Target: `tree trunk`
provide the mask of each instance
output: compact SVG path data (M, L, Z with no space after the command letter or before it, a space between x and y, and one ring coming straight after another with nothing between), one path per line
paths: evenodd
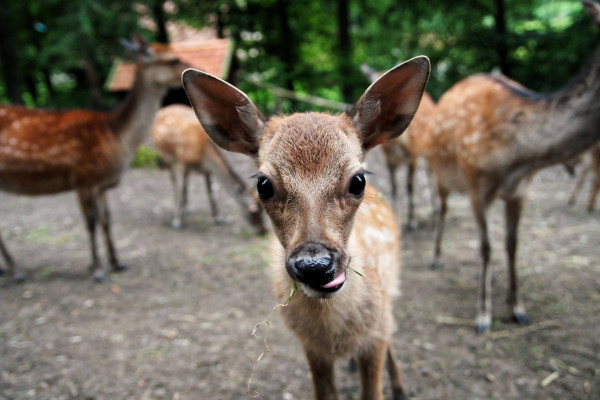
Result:
M21 77L19 71L18 54L17 56L15 39L10 12L9 1L5 0L0 0L0 57L2 61L2 73L8 97L12 104L23 104L22 94Z
M511 70L508 52L507 36L505 12L505 7L504 0L494 0L496 10L494 17L497 36L497 50L500 68L503 74L507 76L511 76Z
M342 78L341 87L344 101L348 103L352 102L353 92L351 81L348 77L353 75L351 57L351 44L349 20L349 0L337 0L338 10L338 49L339 73Z

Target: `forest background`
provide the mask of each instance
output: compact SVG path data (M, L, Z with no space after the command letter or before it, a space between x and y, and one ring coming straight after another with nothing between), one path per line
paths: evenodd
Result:
M432 73L427 91L437 100L448 88L461 79L474 73L498 71L536 91L550 92L564 85L579 69L593 51L598 35L578 0L470 0L466 1L434 0L427 1L307 0L298 1L286 0L135 0L31 0L22 2L1 0L0 9L0 101L34 107L109 109L120 99L104 88L114 58L126 56L119 40L140 31L149 41L169 42L166 21L181 21L196 28L212 28L218 37L230 37L235 43L234 58L240 72L237 84L268 112L314 109L313 105L292 100L280 101L270 93L253 84L251 78L302 94L308 94L340 102L353 103L368 84L359 67L363 62L378 70L385 70L406 59L423 53L432 60ZM139 24L142 18L153 23Z

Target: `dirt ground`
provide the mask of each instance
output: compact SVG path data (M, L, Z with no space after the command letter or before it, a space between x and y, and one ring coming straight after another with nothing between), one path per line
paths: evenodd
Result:
M269 329L250 336L255 324L264 320L279 301L271 296L268 269L268 238L254 236L233 201L221 187L221 209L228 222L216 226L211 219L202 178L192 178L188 224L182 231L171 230L172 192L165 172L153 170L134 170L127 173L121 185L110 193L115 238L121 260L131 268L124 274L112 275L109 284L95 284L87 273L89 258L88 240L74 193L30 199L0 193L0 229L8 247L29 276L29 281L20 285L0 276L0 399L245 399L248 381L255 362L264 348L263 339L266 332L270 351L257 364L251 387L263 399L311 399L310 375L301 348L275 311ZM518 259L522 295L532 323L524 328L511 323L504 299L507 287L501 203L496 203L490 210L494 279L494 320L491 334L477 337L472 326L480 272L477 237L467 198L459 195L451 197L444 247L444 267L439 271L429 270L434 226L423 170L419 174L417 210L419 229L403 235L402 297L395 302L395 315L398 327L393 340L410 399L600 399L600 212L586 213L583 192L576 208L565 204L575 182L559 166L541 172L533 182L521 225ZM346 361L337 364L337 385L342 399L358 399L358 376L348 371ZM387 176L376 149L369 157L370 181L388 194ZM254 172L250 162L232 155L244 177ZM387 378L384 382L386 398L390 395Z

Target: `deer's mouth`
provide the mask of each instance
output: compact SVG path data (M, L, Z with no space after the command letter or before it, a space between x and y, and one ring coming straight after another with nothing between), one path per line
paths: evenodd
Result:
M307 243L299 247L296 251L291 254L286 263L286 267L291 278L300 283L302 289L309 297L326 298L330 295L338 291L344 286L346 279L346 275L345 268L339 268L342 264L342 257L340 253L320 243Z

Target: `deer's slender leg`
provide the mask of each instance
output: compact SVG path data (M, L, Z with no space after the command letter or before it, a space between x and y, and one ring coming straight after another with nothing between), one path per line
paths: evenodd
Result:
M589 166L587 164L585 159L582 165L578 175L577 176L577 180L574 188L569 200L569 205L574 205L576 201L576 199L581 189L584 182L586 176L590 170Z
M596 199L600 190L600 165L596 167L596 171L594 183L593 187L591 191L588 206L588 212L592 212L594 210Z
M212 183L212 178L210 172L204 173L206 185L207 193L209 200L210 205L213 218L216 224L220 224L224 222L223 220L219 218L219 211L218 207L217 202L214 195L214 189Z
M77 190L80 207L87 227L90 243L90 247L92 259L92 262L89 268L97 282L103 282L107 280L101 266L97 251L96 234L96 224L98 217L98 211L97 206L92 189L85 188Z
M435 233L434 254L434 259L431 265L431 269L439 269L442 265L440 261L442 237L443 235L445 224L445 218L447 210L447 203L448 191L444 188L438 186L438 191L440 203L440 208L436 225Z
M108 205L106 191L103 191L96 196L97 202L98 214L102 229L110 265L113 272L121 272L127 270L127 266L123 265L118 262L118 259L112 236L111 227L111 222L110 213Z
M20 269L10 254L3 241L0 235L0 251L2 254L8 267L8 271L15 281L19 282L23 282L26 280L26 276ZM0 270L0 276L3 272L3 270Z
M477 306L476 325L477 332L481 334L488 332L491 326L492 304L491 292L492 288L492 272L489 266L491 251L488 234L486 211L486 203L476 194L472 194L471 199L472 207L479 232L480 238L480 251L482 263L482 273Z
M403 387L402 383L401 372L397 365L392 349L391 344L388 344L387 355L387 368L389 376L392 389L392 400L405 400L406 398Z
M388 351L388 344L381 339L367 349L358 353L358 362L362 388L360 399L363 400L383 400L383 396L381 384L382 374L387 351Z
M518 228L523 202L523 198L518 197L505 200L505 212L506 234L505 242L507 255L509 280L509 292L507 300L509 305L512 309L513 317L516 321L522 324L527 324L529 320L525 309L518 294L518 282L516 266L516 254L518 242Z
M391 193L391 202L392 208L398 216L398 192L397 188L396 175L397 166L391 163L387 163L387 166L389 174L389 178Z
M334 383L334 367L333 360L327 359L308 350L306 354L312 376L314 400L337 400L337 394Z
M185 214L187 206L188 186L189 175L191 171L189 167L184 164L182 164L179 169L179 173L181 174L180 180L180 184L176 198L176 209L175 216L173 220L172 225L174 229L180 229L184 222ZM174 180L177 181L176 175Z
M416 165L416 160L411 160L407 166L407 172L406 185L408 200L408 218L406 227L408 231L412 231L416 229L416 223L414 219L414 180Z

